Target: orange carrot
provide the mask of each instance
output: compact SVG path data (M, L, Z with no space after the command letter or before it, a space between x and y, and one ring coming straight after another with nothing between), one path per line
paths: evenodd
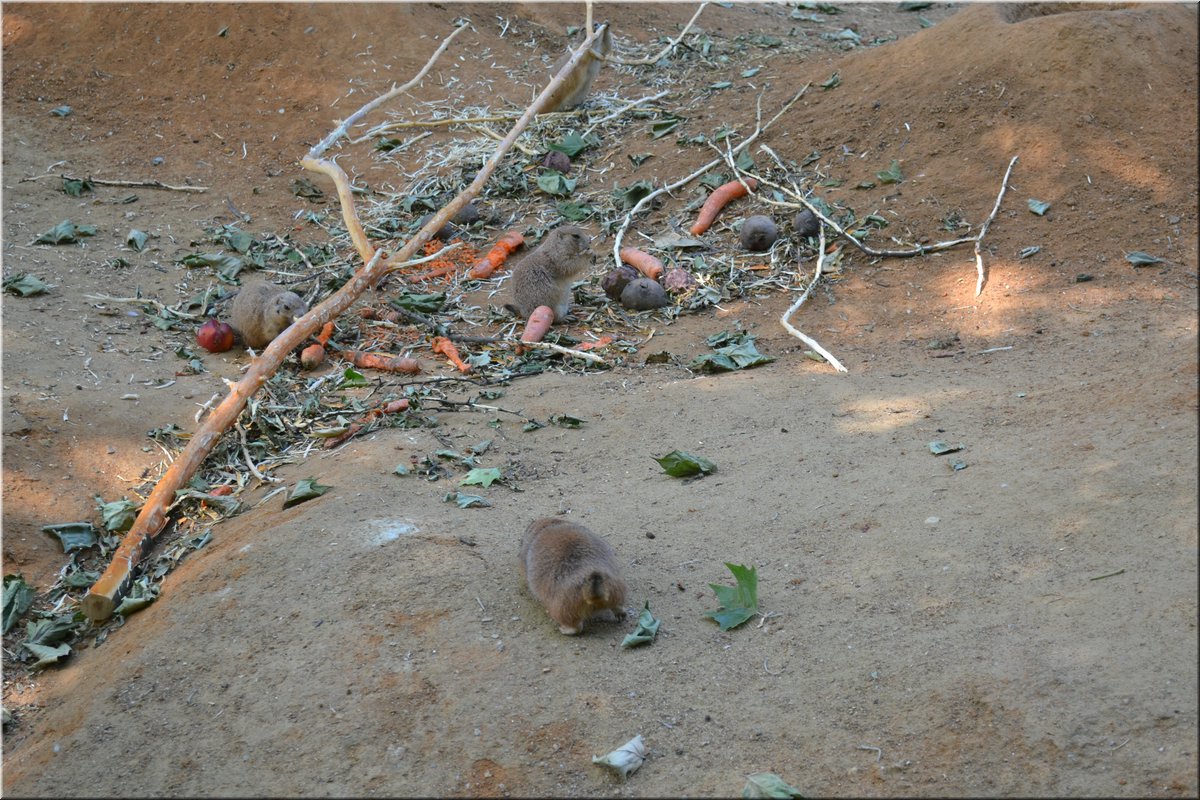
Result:
M473 279L484 279L488 278L502 265L509 255L524 244L524 236L518 231L513 230L504 233L487 254L469 270L468 276Z
M342 357L349 360L355 367L413 374L420 372L419 362L413 358L397 356L391 356L376 352L367 352L347 349L341 351Z
M316 337L317 343L323 346L326 345L331 337L334 330L334 322L331 320L324 325L319 333Z
M462 360L456 347L451 340L445 337L437 336L432 339L431 344L431 348L434 353L443 355L453 363L461 372L466 373L471 371L471 366Z
M620 259L634 267L645 276L653 280L659 280L664 272L664 265L659 259L635 247L622 247L619 252Z
M703 234L712 224L720 210L731 201L747 194L746 186L735 180L719 187L710 194L701 209L696 221L689 231L694 235ZM756 189L757 181L752 178L747 178L745 183L752 189Z
M605 335L594 341L585 342L576 346L576 349L584 351L601 348L613 342L613 337Z
M304 348L300 356L300 360L303 368L307 370L314 369L322 364L326 357L326 351L323 345L318 343L310 345Z
M358 422L352 423L345 431L337 436L327 439L324 445L326 449L330 449L345 442L362 431L371 420L380 416L397 413L408 410L410 403L409 398L403 398L369 410Z
M409 409L410 402L408 398L403 398L391 402L382 407L381 412L383 414L392 414Z
M213 488L209 493L214 496L227 496L232 494L234 487L230 485L221 485Z
M549 306L538 306L530 314L525 328L520 337L520 342L540 342L549 330L554 320L554 312Z

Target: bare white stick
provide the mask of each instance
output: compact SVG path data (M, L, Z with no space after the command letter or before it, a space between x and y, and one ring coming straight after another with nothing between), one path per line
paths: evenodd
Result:
M817 284L822 274L826 240L823 224L819 230L818 255L813 278L802 294L782 316L780 321L783 327L790 333L808 345L819 354L839 372L848 372L846 367L815 340L801 332L790 323L789 319L806 300Z
M981 249L981 242L988 228L998 212L1004 195L1011 172L1019 156L1014 156L1010 161L1002 182L996 201L991 213L982 225L974 243L974 247L977 269L977 283L975 295L979 296L985 283L986 278Z
M398 87L394 87L389 91L363 106L336 126L333 131L313 147L307 157L315 160L341 137L346 134L349 128L361 118L395 96L419 83L456 36L470 24L463 23L444 39L442 43L429 59L421 70L408 82Z
M604 57L607 62L627 66L642 66L654 64L667 55L682 39L695 22L708 3L707 0L701 3L692 17L677 37L671 41L656 55L652 57L633 60L622 59L611 55Z
M621 263L619 254L624 236L634 216L646 205L659 195L670 192L690 182L722 161L722 157L718 157L682 179L653 191L641 199L627 214L615 236L613 250L614 265L619 267ZM735 155L745 149L763 133L806 93L811 84L806 84L764 125L756 125L755 132L730 152Z
M640 104L659 99L670 93L670 90L665 90L657 94L637 100L631 102L614 112L589 125L582 135L584 138L596 128L604 123L616 118Z
M548 350L560 354L578 358L602 365L608 364L604 359L592 353L567 348L553 343L545 342L529 342L521 341L516 343L521 347L540 349Z

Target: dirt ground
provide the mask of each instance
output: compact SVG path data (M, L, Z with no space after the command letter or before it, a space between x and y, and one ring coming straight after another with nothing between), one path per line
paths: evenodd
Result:
M536 419L567 413L585 424L524 432L517 417L442 411L437 428L386 428L273 470L287 484L311 475L334 488L317 500L283 510L278 496L214 527L213 540L165 577L161 597L99 643L83 638L64 665L33 673L17 656L23 622L4 641L3 791L6 796L736 796L750 773L773 771L808 795L1197 795L1197 12L1194 5L840 5L840 12L782 5L708 5L697 23L713 44L705 72L673 73L680 65L602 70L595 89L631 99L665 88L687 122L676 135L606 143L585 182L675 181L713 156L674 141L727 124L750 131L757 94L770 114L807 81L814 87L762 140L788 160L816 151L835 185L818 195L892 221L873 241L952 238L942 223L957 213L976 230L993 206L1008 159L1020 155L1004 202L983 243L990 279L978 298L970 246L919 259L848 257L794 319L850 369L838 375L778 324L794 295L772 292L669 319L651 315L620 364L607 371L558 370L511 382L493 403ZM251 215L246 230L322 241L300 215L337 202L308 203L291 193L301 156L353 108L414 74L460 16L473 24L399 108L528 102L583 4L4 5L3 9L3 277L30 272L53 286L45 295L3 298L3 569L46 591L66 559L43 524L97 518L95 499L127 496L157 474L164 454L145 434L169 423L194 431L196 410L249 360L242 349L204 357L206 373L176 375L191 329L159 330L138 304L97 303L89 294L177 301L213 281L213 271L177 264L209 228ZM517 538L532 517L565 513L607 536L623 559L634 611L647 601L663 627L650 647L620 648L634 622L591 624L581 637L563 637L526 592L516 569ZM456 484L394 475L397 463L490 438L485 459L518 485L482 488L492 507L462 509L442 499ZM646 52L689 20L694 5L597 5L624 50ZM717 605L708 583L731 583L724 561L758 567L761 617L726 633L701 615ZM755 369L705 376L683 366L736 321L776 360ZM205 193L104 186L75 199L39 174L62 173L209 187ZM360 146L339 159L360 184L403 186L406 179ZM652 458L678 448L717 463L717 473L689 483L665 476ZM641 733L650 753L625 782L590 761ZM82 245L29 243L65 217L98 228ZM692 217L671 199L633 226L651 235ZM964 444L959 471L927 449L933 439ZM905 181L857 189L896 159ZM124 247L133 226L156 236L143 253ZM239 497L249 509L273 488L252 481ZM432 376L454 373L427 350L418 354ZM737 236L722 222L709 238L730 247ZM1135 269L1131 250L1163 259ZM1030 197L1051 203L1044 217L1030 213ZM639 169L627 155L654 152Z

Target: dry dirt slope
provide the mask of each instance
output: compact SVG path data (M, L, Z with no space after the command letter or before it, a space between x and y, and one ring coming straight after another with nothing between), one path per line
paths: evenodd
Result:
M388 431L282 473L289 481L316 471L337 489L317 503L280 513L273 504L218 528L217 541L168 579L163 599L60 671L5 691L33 704L5 744L5 794L198 794L731 795L752 770L773 769L810 794L1196 794L1196 359L1195 10L1184 8L1090 10L1021 19L991 8L970 8L917 37L845 58L779 63L776 94L839 69L844 85L800 111L788 134L828 153L842 143L873 156L836 163L848 186L872 175L874 163L902 157L909 178L898 197L871 196L920 230L932 230L948 209L963 208L975 222L994 197L998 166L1020 151L1024 168L992 236L992 284L976 301L965 257L855 265L803 320L855 370L841 378L802 358L775 324L783 298L730 307L780 361L749 373L694 379L678 368L631 366L588 378L547 376L515 384L500 402L540 418L563 412L589 420L582 430L491 428L483 416L443 415L443 433L460 443L497 438L496 462L521 476L522 494L494 487L492 509L462 512L441 501L445 484L414 485L390 474L395 464L441 446L425 432ZM532 513L567 512L607 534L627 560L630 582L665 621L659 641L642 652L616 649L622 630L602 625L578 640L561 638L521 589L511 564L517 533ZM758 565L770 621L723 635L699 615L714 604L706 583L725 580L724 559ZM673 447L695 449L719 462L718 475L687 486L661 476L649 456ZM640 731L652 757L628 784L615 783L588 760ZM651 348L689 355L730 319L704 315L664 329ZM965 441L968 469L954 474L924 450L933 437ZM1157 251L1172 262L1162 269L1133 271L1121 258L1131 248ZM1021 207L1027 195L1052 200L1051 218L1040 223ZM1106 92L1106 85L1137 86L1155 74L1154 95ZM140 753L134 783L111 765L124 762ZM950 332L960 337L949 353L925 348ZM936 71L915 56L929 51L945 55ZM1015 258L1031 242L1044 245L1036 259ZM1053 57L1040 73L1016 68ZM685 159L658 168L686 172Z

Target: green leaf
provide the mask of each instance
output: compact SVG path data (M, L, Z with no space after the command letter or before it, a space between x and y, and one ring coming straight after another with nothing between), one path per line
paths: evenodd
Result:
M53 647L34 644L24 644L25 648L39 659L32 665L31 669L40 669L55 663L70 653L71 649L69 645L64 644Z
M756 67L745 70L741 73L741 77L746 78L750 78L755 76L761 71L761 67Z
M320 496L324 494L333 487L319 484L315 478L307 478L299 481L285 500L283 505L284 509Z
M966 446L962 444L952 445L940 440L935 440L928 443L928 447L931 453L936 456L943 455L960 451Z
M1028 258L1040 252L1041 248L1040 246L1031 246L1022 249L1019 253L1019 258Z
M72 113L72 108L68 105L63 105L50 110L49 113L54 116L65 117Z
M138 251L143 250L149 238L145 232L137 229L132 229L127 235L125 241L126 245Z
M903 177L900 170L900 166L898 160L893 160L887 170L875 174L882 184L891 184L903 182Z
M32 296L47 292L51 287L35 276L22 272L13 275L3 281L3 289L23 297Z
M26 646L31 644L49 646L57 644L65 639L74 632L76 625L70 613L61 616L28 621L26 627L26 639L21 643Z
M1125 259L1131 264L1136 267L1163 263L1163 259L1141 251L1133 251L1126 254Z
M69 553L75 550L82 550L94 545L99 541L97 533L93 525L89 522L55 524L43 526L40 530L58 537L65 553Z
M419 313L437 313L445 306L446 298L445 293L418 294L405 292L393 298L389 301L394 307Z
M77 569L65 576L62 583L69 588L87 588L93 585L100 577L100 573L96 571L83 569Z
M593 146L599 142L595 137L589 136L585 138L576 133L571 132L557 141L547 145L547 149L561 152L573 159L581 152L589 147Z
M61 222L50 230L41 234L34 240L33 244L49 244L53 245L76 242L82 237L95 235L96 227L88 225L76 225L68 219Z
M317 202L323 200L324 196L324 192L307 178L296 178L290 184L290 189L294 195Z
M460 481L460 485L480 485L486 488L502 477L501 470L497 468L475 468L470 470L464 478Z
M157 586L151 583L148 578L144 577L134 583L119 605L114 609L114 613L124 616L128 616L147 607L158 597L159 592Z
M661 620L656 618L651 614L648 601L646 601L644 608L639 617L637 626L633 632L625 636L621 645L623 649L649 643L653 641L661 624Z
M715 348L713 353L699 356L692 360L688 367L708 373L714 373L749 368L772 362L775 358L759 352L754 344L756 337L748 333L732 334L724 332L708 338L707 343Z
M455 502L459 508L484 507L490 507L491 505L485 498L475 495L468 495L457 491L446 494L444 498L444 502Z
M1051 205L1050 203L1031 198L1027 202L1029 210L1033 213L1040 216L1044 215Z
M3 618L2 633L7 634L17 620L22 615L31 607L36 593L34 587L26 583L20 574L5 575L3 581Z
M651 153L639 153L637 154L629 154L628 156L635 168L640 167L642 163L643 163L654 155Z
M549 422L561 427L570 428L578 428L585 423L585 420L564 414L550 416Z
M229 278L235 277L238 272L244 267L244 261L237 255L219 253L201 254L195 253L189 254L181 258L178 263L188 268L209 267L214 267L223 275Z
M344 371L341 383L339 384L339 388L351 388L368 386L369 382L364 375L351 367L347 367Z
M400 146L404 143L402 139L398 138L392 138L382 137L374 144L374 149L381 152L388 152Z
M85 192L94 191L94 185L87 179L68 179L64 177L62 188L63 192L69 196L74 197L79 197Z
M621 206L624 211L632 208L645 197L654 191L654 185L646 180L640 180L622 189L617 185L612 192L614 198Z
M231 249L239 253L243 254L247 253L254 240L252 235L236 228L228 228L224 236L225 244Z
M709 85L708 88L712 90L721 90L729 88L733 85L731 81L721 81Z
M573 192L577 184L577 180L569 178L556 170L550 169L537 177L537 186L544 192L551 195L568 195Z
M754 616L758 610L757 591L757 577L756 568L726 563L725 565L733 575L737 585L733 587L715 584L710 584L721 605L721 609L705 612L705 616L717 621L722 631L727 631L742 624Z
M656 139L663 137L672 131L681 123L687 119L673 114L668 114L658 121L651 124L651 136Z
M841 82L840 73L834 72L829 79L819 85L821 88L826 91L833 89L840 85Z
M545 427L545 423L541 423L536 420L531 419L522 426L522 432L530 432Z
M767 772L760 772L749 776L742 792L742 798L768 798L776 800L788 800L792 798L804 798L799 790L787 783L777 775Z
M700 474L707 475L717 471L716 465L705 458L681 451L675 450L662 457L654 457L665 472L672 477L687 477Z
M741 171L751 171L754 167L753 159L749 154L748 150L741 150L735 159L735 164Z
M411 474L411 470L409 466L404 464L400 464L394 469L393 473L402 476L407 476Z
M584 221L597 213L595 208L589 205L572 201L565 201L557 204L558 213L564 218L570 221L577 222Z
M105 529L111 532L120 532L130 530L136 518L139 506L131 501L126 499L105 503L97 495L96 499L101 512Z

